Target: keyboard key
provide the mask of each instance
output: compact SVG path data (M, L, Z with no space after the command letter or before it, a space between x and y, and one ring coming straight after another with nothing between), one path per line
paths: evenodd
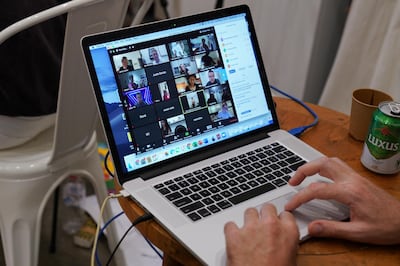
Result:
M191 183L189 184L194 184L199 182L199 179L198 179L194 177L191 177L187 179L187 182Z
M213 168L217 168L221 166L219 165L221 164L217 163L210 166Z
M262 194L272 190L276 188L273 184L269 183L267 183L260 186L250 190L229 198L229 201L236 205L242 202Z
M243 167L244 170L248 172L250 172L254 170L254 168L249 165L247 165Z
M214 203L214 200L210 198L206 198L201 201L206 205L210 205Z
M185 197L180 199L179 199L173 202L174 205L178 207L181 207L188 204L193 202L189 197Z
M219 180L215 178L212 178L208 180L209 183L213 185L219 184L221 182Z
M272 174L276 177L279 178L277 177L282 177L284 175L281 171L277 170L278 171L274 171Z
M209 188L208 190L213 194L217 193L221 190L219 188L214 186L214 187Z
M233 162L231 165L236 168L241 168L239 167L243 166L240 162L236 161L238 162Z
M202 198L199 194L195 193L191 195L190 194L190 198L194 201L197 201L201 199Z
M207 197L211 195L211 193L207 190L203 190L198 193L204 197Z
M230 172L226 173L226 175L227 176L231 179L236 177L237 175L238 177L238 174L234 172Z
M265 175L264 174L261 170L256 170L252 173L258 177L261 176Z
M206 217L211 215L211 212L204 208L203 208L199 210L198 211L198 212L202 217Z
M253 180L252 180L248 182L248 185L251 187L255 187L259 185L259 183Z
M198 201L199 202L195 202L191 204L185 206L179 209L184 213L189 213L194 211L205 206L204 205L203 203Z
M208 171L204 174L208 177L213 177L218 175L213 171Z
M235 169L235 173L239 175L242 175L246 173L247 172L242 169L240 167L239 169Z
M211 186L211 184L206 181L203 181L199 183L199 186L203 188L207 188Z
M182 189L181 188L180 192L185 195L189 195L193 193L192 192L190 189L186 188Z
M190 188L193 192L197 192L201 190L201 187L197 185L194 185L190 186Z
M284 168L282 168L281 171L286 174L291 174L289 173L293 172L290 168L286 167Z
M168 195L166 195L166 198L171 201L173 201L182 197L184 196L179 192L174 192Z
M239 187L242 191L245 191L250 189L250 186L246 184L240 184Z
M259 169L263 167L263 165L262 164L258 162L255 162L251 164L252 167L256 169Z
M227 179L228 181L228 177L225 175L221 175L217 176L217 179L221 181L222 182L226 181Z
M253 156L248 157L248 158L251 162L255 162L259 160L259 158L253 155Z
M277 153L283 152L287 150L284 146L278 145L280 146L277 146L271 149Z
M161 188L158 190L161 194L165 195L171 192L171 190L167 189L169 188L164 187L162 188Z
M201 219L202 217L196 213L192 213L188 214L188 217L193 221L197 221Z
M226 172L223 168L218 168L214 169L217 174L222 174Z
M216 213L220 211L221 209L216 206L216 205L211 205L207 207L209 211L210 210L212 213Z
M239 183L234 180L229 180L228 179L227 184L231 186L231 187L235 186L239 185L237 184Z
M289 166L289 168L293 170L294 171L298 170L296 169L298 168L307 162L305 161L300 161L294 164Z
M257 182L261 183L259 184L263 184L269 181L263 177L259 177L255 180L257 180Z
M186 187L190 185L187 181L182 181L178 182L178 185L183 188L184 187Z
M173 179L175 182L178 182L183 180L183 177L181 176L179 177L177 177Z
M279 187L285 185L286 183L284 180L280 179L275 179L277 180L273 180L272 183L277 186Z
M253 179L257 176L252 173L246 173L245 175L244 173L244 177L248 180L249 180Z
M223 168L227 171L231 171L235 168L231 165L224 165Z
M224 191L223 191L220 193L223 197L228 198L234 195L233 194L233 193L227 190L226 190Z
M164 185L161 183L154 186L155 189L159 189L163 187Z
M199 180L205 180L209 178L203 173L202 174L196 175L196 178Z
M251 161L249 159L245 158L243 159L240 160L240 161L243 165L247 165L251 163Z
M217 203L217 206L221 208L221 209L225 209L230 207L233 206L231 203L226 200L224 200L222 201Z
M180 189L178 185L176 184L171 184L173 185L169 185L168 188L172 191L176 191Z
M220 188L221 190L225 190L229 188L229 186L225 183L221 183L217 185L219 189Z
M291 157L290 157L285 160L287 163L292 164L302 161L301 157L300 157L296 155L295 155Z
M236 195L237 194L241 193L242 192L238 187L234 187L228 190L231 190L229 191Z
M224 199L221 195L217 194L213 195L210 197L215 201L217 202L223 200Z

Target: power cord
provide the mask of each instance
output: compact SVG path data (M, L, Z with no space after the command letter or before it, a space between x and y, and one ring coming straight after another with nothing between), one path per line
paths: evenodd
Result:
M153 219L154 216L153 215L149 213L145 213L145 214L137 218L126 231L119 241L114 249L111 254L108 260L107 261L106 266L108 266L119 247L122 242L125 238L131 229L140 223Z
M110 199L125 196L122 194L111 194L105 198L101 206L99 216L97 222L96 231L93 245L91 255L91 261L90 259L91 264L89 265L94 266L95 266L95 258L97 247L99 231L100 231L100 226L103 214L106 204Z
M108 150L104 158L104 165L107 172L110 176L114 178L114 174L111 171L108 166L108 159L110 154L109 150Z
M124 212L122 211L116 215L106 222L100 230L99 235L97 237L98 239L103 235L105 230L111 222L112 222L117 218L124 214ZM102 266L101 265L100 259L98 255L97 250L95 251L96 253L96 262L98 266Z
M270 88L279 93L289 98L299 104L303 107L314 117L314 121L310 124L305 126L302 126L290 129L291 130L288 130L289 133L297 137L298 137L306 130L314 126L319 122L319 118L317 114L308 106L302 101L290 95L279 89L274 86L270 85Z

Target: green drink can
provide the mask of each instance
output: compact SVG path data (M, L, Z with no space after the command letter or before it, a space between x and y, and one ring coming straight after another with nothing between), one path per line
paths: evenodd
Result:
M364 166L374 172L384 174L393 174L400 171L400 103L391 101L387 101L379 104L378 108L374 111L368 134L365 141L363 151L361 157L361 161Z

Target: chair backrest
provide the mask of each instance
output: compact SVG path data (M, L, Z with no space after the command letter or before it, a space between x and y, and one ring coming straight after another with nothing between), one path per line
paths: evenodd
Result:
M122 26L129 2L129 0L107 0L93 1L91 3L83 4L78 8L74 8L68 12L67 23L66 27L60 81L55 134L53 153L49 164L56 168L66 166L70 160L76 161L76 157L80 154L79 150L84 148L91 138L96 128L98 121L98 113L94 96L92 90L89 76L85 64L80 45L81 38L86 35L98 32L117 28ZM70 2L78 2L76 1L89 2L86 0L76 0Z
M72 0L70 1L48 9L33 15L11 25L0 32L0 45L6 40L19 32L42 22L63 14L68 13L65 33L61 72L60 77L56 126L52 156L48 163L53 169L61 168L67 165L69 161L76 161L78 156L91 139L96 128L98 120L98 113L87 69L86 69L80 45L80 41L83 36L94 33L107 30L115 29L122 26L130 0Z

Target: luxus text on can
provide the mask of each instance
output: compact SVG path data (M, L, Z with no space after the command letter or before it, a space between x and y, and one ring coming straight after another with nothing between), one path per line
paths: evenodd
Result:
M383 174L393 174L400 171L400 103L391 101L393 102L382 102L374 112L367 137L365 141L363 151L361 157L361 161L364 166L372 171Z

